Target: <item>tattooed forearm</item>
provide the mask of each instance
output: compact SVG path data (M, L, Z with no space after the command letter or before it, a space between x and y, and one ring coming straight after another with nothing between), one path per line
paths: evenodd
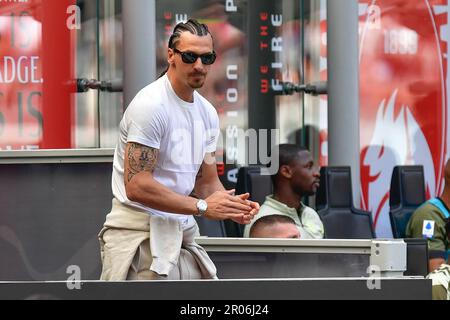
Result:
M127 163L125 167L126 183L129 183L135 175L143 171L153 172L157 162L159 150L141 145L137 143L128 143L127 146Z
M199 199L199 196L197 194L195 190L193 190L189 196L194 198Z
M198 172L196 176L196 180L201 179L203 176L203 165L201 165Z

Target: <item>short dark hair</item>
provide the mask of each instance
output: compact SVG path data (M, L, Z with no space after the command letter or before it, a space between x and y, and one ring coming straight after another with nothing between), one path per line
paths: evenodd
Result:
M254 232L257 228L261 228L279 223L286 223L296 225L295 221L291 218L287 216L283 215L279 215L273 214L274 215L270 215L264 216L258 219L253 225L250 230L250 236L251 238L254 233Z
M279 164L279 168L284 165L289 165L298 158L299 153L303 151L310 151L305 147L293 144L281 144L273 148L271 153L271 157L276 155L278 152ZM272 181L274 185L276 184L279 173L279 169L278 172L275 174L271 176Z

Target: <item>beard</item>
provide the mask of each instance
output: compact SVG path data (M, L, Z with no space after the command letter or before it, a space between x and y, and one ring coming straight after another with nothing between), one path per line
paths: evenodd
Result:
M188 79L188 83L191 88L194 89L198 89L202 87L203 87L206 78L206 74L200 73L196 73L194 74L190 74Z
M306 186L302 185L304 186L294 186L293 189L295 193L302 196L303 197L308 197L313 196L316 194L317 190L318 189L313 186Z

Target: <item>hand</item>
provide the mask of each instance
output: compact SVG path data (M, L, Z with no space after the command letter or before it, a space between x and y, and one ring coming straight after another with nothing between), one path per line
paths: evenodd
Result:
M259 203L248 200L248 199L250 195L251 194L247 193L245 194L237 196L239 197L243 200L247 200L247 202L252 208L251 212L249 213L253 216L255 216L259 211L260 207Z
M255 202L248 200L250 194L248 193L237 196L248 203L252 209L252 210L239 219L232 219L233 221L238 223L241 224L250 224L251 222L257 214L259 212L260 206L257 202Z
M248 196L234 196L235 190L230 190L228 191L220 191L216 192L209 197L205 199L208 205L208 209L205 214L205 218L206 217L213 220L223 220L230 219L236 222L240 223L248 221L250 217L249 224L254 215L250 215L255 209L252 205L251 201L248 201Z

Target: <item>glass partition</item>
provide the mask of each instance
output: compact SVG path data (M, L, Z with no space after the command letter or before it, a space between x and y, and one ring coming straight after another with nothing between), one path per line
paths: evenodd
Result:
M98 1L93 1L82 0L76 2L80 9L80 28L76 33L76 78L83 79L98 79L99 70L98 57L98 43L99 39L98 24ZM85 88L86 92L73 93L76 105L72 132L74 135L73 148L93 148L98 146L99 140L99 129L98 112L97 108L98 104L98 92Z
M200 91L216 108L219 114L222 133L221 148L218 153L219 169L224 184L232 187L237 180L237 165L252 164L249 149L258 143L264 129L279 129L279 142L306 143L307 133L302 131L305 116L304 111L305 100L302 94L283 95L281 83L286 81L302 85L305 79L304 62L307 61L303 50L305 28L304 13L312 8L314 2L291 0L275 1L269 0L199 1L193 0L181 2L174 0L157 0L157 37L158 41L157 64L159 73L166 69L167 42L175 24L193 17L208 25L214 38L218 60L212 67L206 85ZM247 145L238 143L242 135L247 136ZM254 129L258 138L251 142L252 134L249 130ZM310 52L309 58L318 50Z
M75 138L73 148L114 148L117 140L118 126L124 110L123 101L123 95L121 91L123 74L122 25L122 0L79 0L77 3L81 11L81 27L77 33L77 78L89 80L93 79L113 83L117 86L116 92L111 92L107 90L94 90L86 88L87 92L77 92L76 97L76 116L73 131Z
M122 10L123 0L65 0L57 2L37 0L24 2L0 2L0 43L2 55L0 61L0 148L4 150L45 149L111 148L115 146L119 123L125 107L121 90L123 77ZM267 0L197 1L156 0L157 53L148 57L156 59L159 73L166 67L167 40L175 24L190 17L196 18L208 24L214 37L218 59L212 68L206 86L199 91L216 107L219 114L222 132L221 149L218 153L219 171L227 183L233 185L237 179L236 165L246 150L238 142L238 134L249 129L280 129L280 142L306 143L313 149L317 133L317 101L301 94L281 95L281 82L285 81L300 84L320 78L321 59L317 58L321 48L315 44L321 24L318 18L323 5L313 1L286 0L280 1ZM102 81L115 84L115 90L98 90ZM12 63L22 70L12 79ZM303 131L305 121L309 126ZM44 12L52 11L51 16Z
M312 84L327 81L327 36L326 13L326 0L305 0L303 4L304 35L303 40L304 83ZM322 166L327 165L328 161L327 131L328 125L328 115L327 111L328 105L328 100L327 95L322 95L316 96L308 94L304 96L304 116L303 121L305 129L303 138L306 146L310 149L318 163Z
M114 147L116 139L117 127L123 110L121 93L100 93L96 90L90 90L97 82L91 80L109 81L122 79L122 49L121 41L122 29L120 21L121 1L108 0L90 1L61 0L55 1L29 0L27 1L0 1L0 150L27 150ZM89 86L79 85L89 83Z
M122 87L123 71L122 18L122 0L104 0L99 2L99 79L105 81L109 81L116 86L115 92L110 92L100 91L99 94L98 116L99 120L99 146L102 148L113 148L117 142L118 134L118 125L121 119L124 109Z

